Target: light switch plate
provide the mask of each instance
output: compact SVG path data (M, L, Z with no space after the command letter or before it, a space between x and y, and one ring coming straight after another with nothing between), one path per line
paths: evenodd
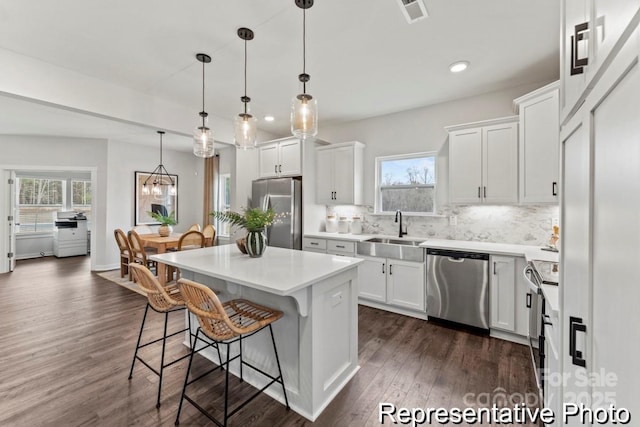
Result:
M449 225L454 226L458 225L457 224L457 216L449 216Z

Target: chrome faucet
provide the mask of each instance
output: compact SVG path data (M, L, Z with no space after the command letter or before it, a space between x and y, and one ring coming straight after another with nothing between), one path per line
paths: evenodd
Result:
M399 210L396 211L395 222L398 223L399 223L399 236L400 238L404 236L402 235L407 235L408 233L407 231L403 231L402 222L402 212Z

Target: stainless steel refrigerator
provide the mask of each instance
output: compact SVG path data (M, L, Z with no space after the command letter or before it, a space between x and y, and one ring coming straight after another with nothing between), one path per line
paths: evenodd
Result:
M279 216L279 220L267 229L268 246L271 246L301 250L302 246L302 190L300 178L272 178L252 181L252 208L257 207L263 209L272 208Z

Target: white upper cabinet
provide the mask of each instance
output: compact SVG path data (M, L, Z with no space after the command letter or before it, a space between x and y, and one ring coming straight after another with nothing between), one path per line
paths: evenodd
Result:
M364 144L357 142L348 142L339 144L334 144L317 148L316 157L316 197L317 203L330 205L345 204L362 204L363 198L363 160Z
M280 140L274 141L259 146L259 178L268 178L284 176L298 176L302 174L301 161L301 144L299 138L288 138Z
M586 86L586 67L584 63L588 55L588 33L580 30L588 20L588 0L565 0L562 4L562 16L564 21L561 25L561 80L560 100L561 120L567 117L574 108Z
M487 203L492 204L515 204L518 200L518 175L517 116L499 119L447 127L449 134L449 173L450 203L469 204Z
M531 93L514 100L514 104L519 114L519 190L520 202L526 204L551 203L558 203L559 165L559 110L558 91L559 83L555 82Z
M594 87L602 74L599 69L608 62L606 58L616 55L619 48L622 44L618 43L625 35L631 34L634 25L633 18L640 8L640 0L563 0L562 5L562 25L561 80L560 103L562 124L568 118L575 113L590 89Z

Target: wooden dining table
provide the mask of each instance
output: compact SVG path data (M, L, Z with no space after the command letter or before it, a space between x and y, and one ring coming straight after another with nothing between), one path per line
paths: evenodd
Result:
M150 234L141 234L139 235L145 247L149 247L156 248L159 254L166 253L167 249L173 248L177 248L179 240L183 233L171 233L168 237L163 237L156 233ZM166 285L166 265L162 263L157 263L157 274L159 282L164 286Z
M166 249L177 248L182 233L171 233L168 237L163 237L156 233L149 234L138 234L143 242L144 247L149 247L156 248L159 254L168 252ZM166 265L162 263L157 263L157 273L158 279L161 285L165 286L167 277L166 269ZM206 238L205 242L208 247L211 243L211 238Z

